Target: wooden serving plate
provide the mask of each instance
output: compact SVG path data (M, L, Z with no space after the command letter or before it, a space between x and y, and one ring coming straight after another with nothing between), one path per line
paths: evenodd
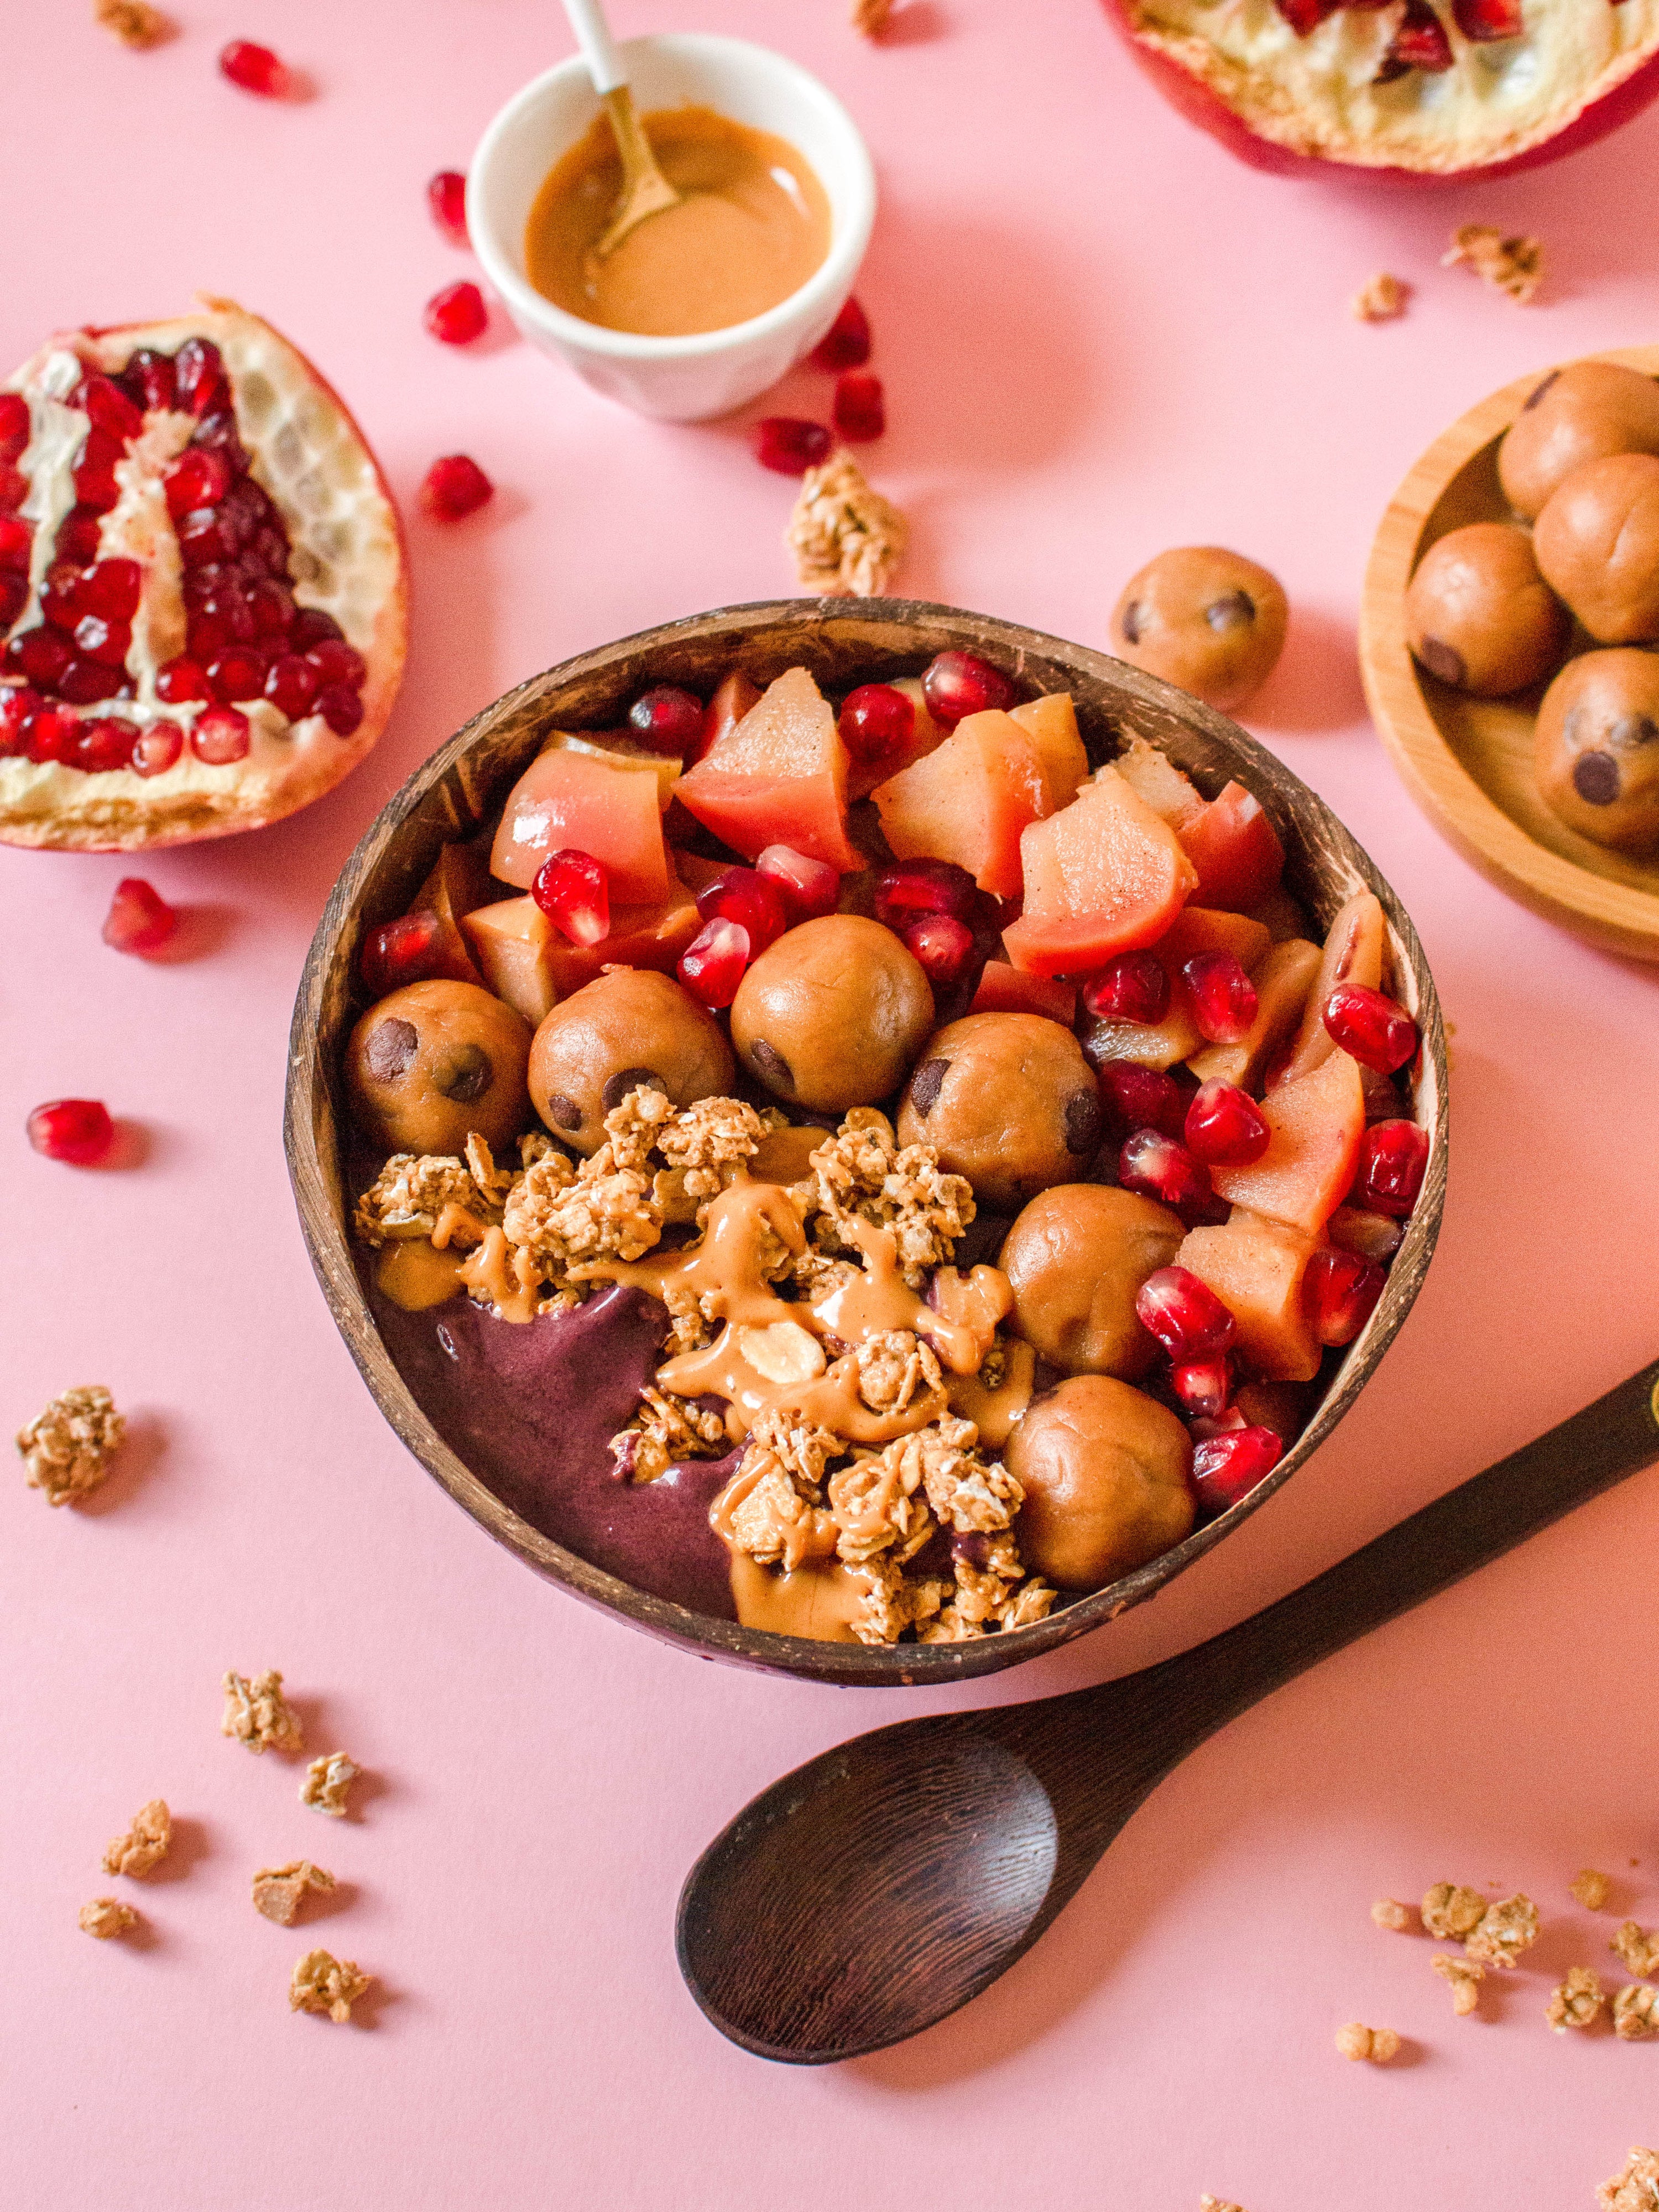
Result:
M1638 861L1595 845L1560 822L1539 797L1532 771L1534 725L1545 685L1503 699L1475 699L1444 685L1418 666L1406 646L1405 592L1419 559L1441 536L1475 521L1515 520L1498 486L1497 443L1549 370L1543 368L1503 388L1470 410L1438 438L1411 471L1383 516L1367 567L1358 645L1366 697L1385 746L1413 798L1461 853L1499 887L1532 909L1607 951L1646 962L1659 962L1659 860ZM1617 349L1589 357L1659 377L1659 345Z
M475 717L414 775L368 830L334 888L317 930L301 981L291 1034L284 1143L312 1263L346 1343L382 1412L413 1454L481 1526L538 1571L586 1601L701 1654L830 1681L869 1686L950 1681L996 1671L1069 1641L1142 1601L1220 1541L1306 1462L1349 1408L1401 1326L1423 1282L1440 1224L1446 1179L1445 1060L1440 1010L1422 947L1399 900L1348 832L1310 789L1237 726L1173 687L1099 653L1004 622L923 602L796 599L724 609L670 623L577 657L524 684ZM1027 1627L959 1644L883 1648L806 1641L712 1619L641 1592L573 1554L507 1507L440 1437L390 1360L352 1265L343 1165L342 1048L364 1000L355 975L364 932L404 911L444 844L471 834L488 819L552 727L615 727L632 698L652 684L676 683L705 694L735 665L763 685L790 666L805 665L826 691L917 673L947 647L978 653L1012 675L1026 696L1069 690L1092 763L1108 760L1131 735L1162 745L1208 796L1237 775L1261 800L1286 847L1286 881L1322 926L1357 890L1373 890L1388 915L1391 990L1414 1012L1425 1042L1415 1085L1415 1113L1433 1139L1424 1189L1376 1310L1340 1364L1304 1434L1251 1496L1146 1567Z

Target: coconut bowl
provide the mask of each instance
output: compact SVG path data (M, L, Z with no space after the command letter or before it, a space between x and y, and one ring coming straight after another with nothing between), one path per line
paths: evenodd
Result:
M1443 684L1417 665L1407 644L1406 592L1415 567L1437 539L1471 523L1515 520L1498 483L1498 442L1549 371L1542 368L1496 392L1453 423L1415 464L1386 511L1374 542L1365 580L1360 631L1360 656L1366 696L1385 746L1413 797L1452 844L1485 875L1522 904L1606 951L1659 963L1659 858L1638 860L1601 848L1569 828L1543 803L1533 772L1534 734L1544 683L1503 699L1478 699ZM1587 357L1659 377L1659 345L1613 350Z
M410 1452L479 1525L538 1572L586 1601L699 1655L827 1681L860 1685L940 1683L991 1673L1057 1648L1141 1603L1227 1537L1303 1467L1352 1405L1407 1316L1429 1266L1443 1209L1446 1178L1445 1059L1440 1011L1421 945L1399 900L1352 836L1308 787L1233 723L1168 684L1098 652L988 617L921 602L794 599L719 610L662 626L576 657L523 684L476 716L414 775L370 827L335 885L316 933L298 994L291 1037L285 1138L290 1173L310 1256L342 1335L381 1411ZM490 817L552 728L615 727L641 689L669 682L706 694L735 665L763 686L791 665L806 665L826 692L920 672L937 653L951 647L980 654L1008 672L1025 696L1069 690L1092 763L1106 762L1133 735L1161 745L1209 797L1235 775L1258 796L1285 845L1285 881L1322 927L1356 890L1374 890L1388 918L1389 986L1417 1018L1424 1041L1414 1085L1414 1112L1432 1139L1425 1187L1376 1309L1330 1378L1304 1434L1250 1495L1140 1570L1029 1626L957 1644L875 1648L788 1637L703 1615L643 1592L579 1558L508 1507L438 1434L391 1360L352 1263L340 1066L343 1045L365 1001L356 973L364 933L406 909L444 844L471 835Z

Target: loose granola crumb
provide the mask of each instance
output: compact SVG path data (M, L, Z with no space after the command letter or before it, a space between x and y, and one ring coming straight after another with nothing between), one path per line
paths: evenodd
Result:
M337 1752L312 1759L301 1782L299 1795L301 1803L330 1815L343 1818L347 1814L346 1792L349 1785L363 1771L344 1753Z
M349 2021L352 2006L365 1995L374 1978L363 1973L354 1961L336 1960L325 1948L309 1952L295 1965L289 1987L290 2009L325 2014L337 2025Z
M478 1243L485 1227L499 1217L493 1188L493 1160L484 1152L491 1170L491 1186L481 1188L466 1161L458 1156L397 1153L389 1157L354 1209L353 1227L359 1240L376 1249L388 1242L433 1237L441 1218L449 1209L455 1209L449 1241L459 1243Z
M1244 2209L1236 2204L1218 2199L1206 2191L1201 2195L1200 2202L1200 2212L1244 2212Z
M176 27L169 18L143 0L94 0L94 19L99 25L112 33L125 45L136 52L149 49L174 36Z
M1611 1877L1598 1870L1586 1868L1580 1871L1570 1887L1570 1894L1588 1911L1599 1911L1605 1907L1611 1888Z
M1401 2046L1401 2039L1396 2032L1388 2028L1372 2028L1357 2021L1346 2024L1337 2031L1334 2043L1340 2053L1351 2061L1369 2061L1375 2063L1386 2063L1396 2055Z
M1454 2012L1457 2016L1465 2016L1477 2010L1480 1996L1479 1986L1485 1976L1485 1966L1447 1954L1436 1954L1431 1962L1433 1970L1449 1984Z
M1465 1949L1469 1957L1504 1969L1514 1967L1521 1954L1535 1942L1539 1931L1539 1916L1534 1904L1522 1893L1517 1894L1489 1905L1477 1928L1467 1937Z
M1594 2024L1607 2000L1597 1975L1589 1967L1571 1966L1564 1982L1553 1991L1546 2013L1549 2026L1560 2033L1570 2028L1587 2029Z
M884 593L903 554L908 533L902 514L870 485L855 460L844 448L837 448L820 466L808 470L785 534L785 544L794 556L799 581L809 589L825 595L872 597Z
M102 1865L105 1872L134 1877L145 1875L165 1857L170 1844L172 1830L169 1809L164 1800L150 1801L140 1808L126 1833L111 1841L103 1854Z
M1464 1886L1443 1881L1430 1887L1421 1903L1421 1919L1428 1934L1443 1940L1464 1940L1479 1926L1487 1909L1487 1899L1479 1892Z
M1598 2188L1597 2197L1601 2212L1659 2212L1659 2150L1635 2146L1629 2152L1624 2168Z
M800 1188L816 1251L827 1255L858 1251L848 1225L854 1218L893 1231L900 1269L910 1287L920 1289L929 1270L949 1262L955 1245L977 1213L971 1185L966 1178L940 1170L937 1148L922 1143L899 1149L891 1123L876 1109L854 1109L837 1131L809 1157L815 1182Z
M94 1899L81 1908L77 1917L80 1929L100 1941L121 1936L137 1924L139 1915L133 1908L113 1898Z
M1659 1973L1659 1932L1646 1930L1633 1920L1626 1920L1619 1929L1608 1946L1632 1973L1642 1978L1647 1978Z
M1616 1993L1613 2003L1613 2017L1615 2032L1621 2039L1645 2039L1659 2034L1659 1988L1643 1980L1625 1985Z
M1380 1927L1396 1932L1404 1932L1413 1926L1417 1917L1414 1908L1396 1899L1386 1898L1376 1900L1370 1911L1373 1923Z
M1352 297L1351 310L1355 318L1367 323L1398 319L1405 313L1413 288L1389 271L1381 271L1370 277Z
M877 39L887 27L891 14L891 0L851 0L848 20L855 31L872 40Z
M278 1925L293 1925L309 1893L327 1893L337 1885L332 1874L302 1858L276 1869L262 1869L252 1877L252 1897L256 1911Z
M226 1699L221 1732L242 1742L258 1754L272 1748L283 1753L296 1753L303 1747L303 1728L300 1715L282 1696L283 1676L278 1670L269 1670L251 1680L228 1671L222 1680Z
M1442 257L1442 266L1465 265L1474 273L1522 304L1532 301L1546 274L1544 250L1540 240L1522 235L1505 235L1492 226L1471 223L1461 226L1454 232L1450 249Z
M27 1484L42 1491L52 1505L58 1506L89 1493L108 1476L111 1460L123 1441L125 1424L107 1389L100 1385L73 1387L53 1400L17 1434L16 1444L24 1462Z

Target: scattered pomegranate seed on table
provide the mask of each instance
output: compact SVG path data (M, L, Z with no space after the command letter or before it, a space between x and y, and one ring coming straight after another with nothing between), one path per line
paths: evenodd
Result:
M365 987L376 1000L405 985L437 976L442 961L442 931L438 915L428 909L417 909L373 929L365 938L359 960L359 970Z
M1109 1059L1094 1063L1101 1103L1123 1132L1153 1130L1172 1139L1182 1136L1188 1099L1170 1074L1121 1059Z
M242 89L264 97L281 99L290 90L291 78L288 68L270 49L250 40L238 39L227 43L218 56L218 67L224 76Z
M798 477L825 460L833 442L830 430L819 423L798 418L772 416L761 419L755 425L756 452L762 465L778 473Z
M838 720L838 732L850 756L866 764L878 762L905 749L914 734L915 714L913 700L888 684L870 684L855 688L844 700Z
M465 173L446 169L433 174L426 187L429 208L440 229L455 244L465 246L469 241L465 215Z
M692 996L713 1011L729 1007L734 999L750 959L750 942L746 930L738 923L719 917L708 924L683 954L677 970L680 982Z
M440 458L433 464L421 486L420 501L426 512L440 520L458 520L475 512L491 500L495 488L493 483L471 458L461 453Z
M70 1164L91 1165L106 1156L115 1139L114 1123L102 1102L81 1099L64 1099L40 1105L28 1116L27 1128L31 1146L44 1156Z
M835 911L839 902L841 877L832 866L801 854L786 844L775 843L763 849L756 862L757 872L771 884L783 899L793 921L818 918Z
M1202 1036L1212 1043L1238 1042L1247 1035L1257 1014L1257 991L1234 952L1215 951L1196 955L1184 964L1182 973L1191 995L1194 1019Z
M173 938L177 924L177 913L144 878L127 878L118 881L101 932L104 943L122 952L147 953L155 951Z
M1418 1033L1414 1020L1396 1001L1378 991L1355 984L1340 984L1328 997L1322 1012L1324 1026L1334 1042L1357 1060L1382 1074L1388 1074L1407 1064L1417 1050Z
M971 910L977 895L974 878L957 863L936 860L901 861L881 871L877 878L873 900L875 918L887 927L901 932L909 922L941 913L961 920Z
M885 430L884 401L882 383L874 374L863 370L854 370L843 374L837 381L833 404L833 418L836 430L849 442L868 442L880 438Z
M1361 1208L1374 1213L1405 1218L1412 1212L1421 1188L1430 1152L1429 1134L1412 1121L1396 1120L1379 1122L1366 1130L1361 1142L1355 1179L1349 1198Z
M245 757L250 748L251 736L249 719L233 706L221 704L209 708L195 722L190 738L192 752L207 765L225 765Z
M608 870L597 858L578 848L564 848L550 855L538 871L532 884L532 895L537 905L572 943L586 947L600 942L610 933L611 906Z
M923 692L933 719L950 729L970 714L988 709L1006 709L1015 702L1015 688L1008 678L982 659L958 651L947 651L938 654L923 674Z
M460 345L471 343L481 336L488 325L488 311L480 288L473 282L463 280L443 289L429 300L424 312L425 326L429 333L448 345Z
M974 951L974 936L963 922L949 914L938 914L909 922L901 932L902 939L934 986L948 987L959 981Z
M1248 1425L1200 1441L1194 1448L1192 1472L1192 1485L1201 1506L1212 1516L1225 1510L1255 1487L1283 1456L1284 1443L1275 1431L1261 1425Z
M1135 1308L1139 1319L1179 1365L1213 1359L1228 1352L1237 1339L1237 1323L1233 1314L1206 1283L1188 1268L1173 1264L1155 1271L1145 1279L1136 1295Z
M703 732L705 711L703 702L689 691L678 686L662 685L646 691L633 702L629 713L629 726L637 738L653 750L665 756L684 756L699 743Z
M784 902L776 887L756 870L733 866L698 894L695 903L699 915L706 923L722 919L739 925L747 934L750 957L757 957L789 927Z
M1153 953L1143 950L1118 956L1085 983L1081 995L1086 1010L1097 1018L1130 1021L1151 1026L1162 1022L1169 1009L1171 988L1167 972Z
M1378 1301L1387 1279L1383 1268L1372 1261L1346 1250L1327 1249L1315 1253L1304 1275L1304 1303L1320 1342L1326 1346L1344 1346L1352 1341L1359 1334Z
M833 373L861 367L869 358L872 342L869 321L857 299L848 296L827 333L810 355L811 361L821 368Z
M1181 1143L1152 1127L1134 1130L1124 1142L1120 1156L1119 1174L1121 1187L1154 1199L1177 1212L1204 1204L1212 1196L1207 1170Z
M1269 1147L1270 1132L1258 1105L1242 1089L1218 1078L1203 1083L1188 1105L1184 1121L1184 1139L1190 1152L1207 1166L1243 1166L1258 1161Z
M1217 1419L1227 1410L1232 1387L1232 1363L1225 1354L1207 1359L1176 1363L1171 1369L1170 1383L1175 1395L1189 1419Z

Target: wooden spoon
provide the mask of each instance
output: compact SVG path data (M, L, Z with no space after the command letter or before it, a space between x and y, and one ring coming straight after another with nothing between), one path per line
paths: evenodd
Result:
M623 168L623 187L613 218L591 250L594 259L604 260L640 222L680 203L681 197L662 174L635 110L627 77L599 0L564 0L565 10L597 91L610 117Z
M1511 1548L1585 1500L1659 1458L1659 1361L1583 1411L1398 1525L1304 1586L1196 1649L1116 1681L1023 1705L923 1717L866 1734L800 1766L750 1802L690 1869L679 1901L676 1940L681 1971L702 2012L730 2039L763 2057L823 2064L887 2047L937 2022L981 1991L1036 1942L1149 1792L1186 1754L1278 1686Z

